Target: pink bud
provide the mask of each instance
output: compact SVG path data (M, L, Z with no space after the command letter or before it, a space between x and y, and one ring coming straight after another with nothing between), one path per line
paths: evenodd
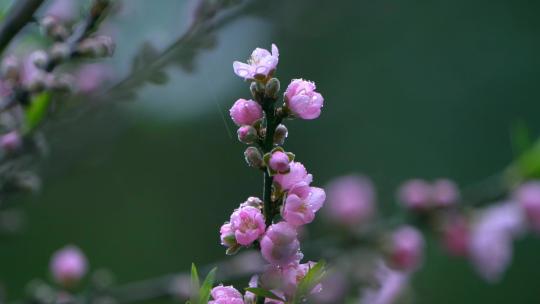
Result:
M528 222L529 226L537 232L540 232L540 181L532 181L526 183L522 185L514 192L514 196L523 209Z
M290 161L290 160L289 156L285 153L281 151L274 151L270 157L269 163L269 167L274 171L280 173L284 173L288 171L290 167L289 165Z
M250 244L257 239L264 233L266 228L265 223L264 217L259 209L254 207L249 206L245 206L234 211L232 215L230 220L231 224L231 228L234 232L236 240L239 244L246 246Z
M247 64L237 61L236 60L233 64L234 73L239 76L247 80L252 79L268 78L273 74L276 69L279 59L279 52L277 46L273 43L271 53L267 49L256 48L252 53L250 59L248 59Z
M53 16L62 22L66 22L70 21L74 19L78 13L78 6L76 1L70 0L56 0L46 9L45 15Z
M230 115L233 121L239 126L244 125L251 125L263 117L262 107L256 102L252 100L238 99L230 109Z
M456 203L459 198L459 191L457 185L453 181L446 179L439 179L434 182L432 186L432 199L434 206L439 207L445 207Z
M211 295L214 300L207 303L211 304L244 304L243 298L241 293L232 286L224 286L220 285L213 288L211 292Z
M87 273L87 262L86 258L82 252L77 246L69 245L55 252L51 258L50 269L55 280L61 285L68 286L75 284Z
M428 208L430 204L431 196L431 187L426 181L419 179L414 179L404 183L400 188L398 192L398 198L400 202L408 208L413 209L420 210Z
M344 226L355 227L372 218L375 212L375 191L372 183L368 178L361 176L351 175L337 178L326 187L328 195L326 206L323 210L328 214L328 217L331 221Z
M324 100L321 94L315 91L316 87L314 83L300 79L294 79L289 85L285 92L285 99L288 107L295 116L308 120L318 118L320 115Z
M423 235L415 228L410 226L403 226L394 232L392 236L392 242L390 254L390 264L397 269L407 271L413 271L417 269L422 262L424 243Z
M300 246L295 228L286 222L279 222L279 223L271 225L267 230L260 242L262 255L270 264L281 266L285 266L294 262L298 259L298 255Z
M16 131L12 131L6 134L5 134L0 137L0 146L3 149L7 152L14 152L19 149L22 145L22 140L18 132Z
M294 226L300 226L311 222L315 219L315 214L322 206L326 197L326 195L323 189L309 186L305 183L300 183L291 188L288 193L283 210L283 218L290 224Z
M466 256L468 252L469 234L469 229L467 221L461 216L453 216L444 223L442 234L442 241L445 248L449 254L456 256Z
M229 248L237 245L237 243L234 232L232 228L230 223L226 223L221 226L220 230L220 234L221 244Z
M279 174L274 177L274 182L279 185L282 190L288 190L297 184L303 182L309 185L312 181L312 175L307 173L307 171L301 163L297 162L290 162L290 172L283 174Z
M254 143L257 139L258 137L256 129L250 125L243 125L237 130L237 134L239 141L246 144L250 144Z

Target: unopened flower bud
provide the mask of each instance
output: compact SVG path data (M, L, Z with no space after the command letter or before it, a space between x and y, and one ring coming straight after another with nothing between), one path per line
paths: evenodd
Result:
M68 74L60 74L62 75L55 76L52 80L50 84L51 89L58 91L67 92L73 91L75 81L74 77Z
M241 246L237 243L236 238L234 232L230 223L226 223L221 226L220 230L220 234L221 244L226 247L227 247L227 254L233 254L237 252L240 247Z
M290 166L289 165L292 160L285 152L281 151L274 151L270 156L268 162L268 166L273 172L280 173L286 173L290 170Z
M30 56L31 59L33 64L37 67L43 69L46 65L48 61L48 57L47 53L42 50L36 50L38 51L34 51Z
M52 60L57 61L62 61L69 57L70 55L70 51L69 46L65 43L55 43L52 47L50 53Z
M61 285L69 287L77 283L87 272L87 261L85 256L81 250L75 246L71 245L65 247L54 253L51 260L50 269L55 280Z
M45 73L41 71L40 71L35 74L26 82L26 86L28 90L35 93L43 91L47 85L48 74Z
M12 182L14 186L21 190L29 192L34 193L39 191L41 187L41 181L39 177L35 174L33 172L27 171L23 171L25 172L20 172L16 174L15 175Z
M20 135L17 131L13 131L8 133L1 136L0 139L0 147L5 151L9 153L15 152L16 151L20 148L22 144L22 140Z
M288 135L288 130L285 125L281 124L279 125L278 125L274 133L274 144L279 145L283 145Z
M43 18L42 19L40 22L41 27L43 32L43 34L50 35L50 34L55 26L56 27L58 24L58 23L57 19L52 16L48 15Z
M19 63L18 58L13 55L7 55L2 61L2 74L5 78L14 79L18 78L19 72Z
M257 197L249 197L245 202L240 205L240 208L248 206L255 207L260 209L262 207L263 203L261 199Z
M261 168L263 165L263 159L262 155L259 150L255 147L248 147L245 151L244 153L245 159L248 165L255 168Z
M237 132L238 137L239 141L246 144L250 144L254 143L257 139L258 138L256 129L253 127L249 125L244 125L239 128Z
M241 98L236 101L231 108L229 112L231 117L235 124L240 126L245 125L251 125L263 117L263 111L261 106L256 101L243 99Z
M254 99L257 99L259 95L261 95L265 90L264 86L262 83L254 81L254 82L251 83L250 87L250 91Z
M391 238L391 247L389 261L391 266L397 269L405 271L413 271L418 269L422 262L423 255L424 241L422 234L415 228L410 226L404 226L394 231L394 232Z
M276 78L271 78L266 85L265 90L265 94L267 97L274 98L274 99L277 98L280 88L280 83L278 79Z

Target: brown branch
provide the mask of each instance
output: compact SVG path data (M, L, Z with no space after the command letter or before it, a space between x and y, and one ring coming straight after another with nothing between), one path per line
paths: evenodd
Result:
M30 21L31 21L36 10L40 7L44 0L17 0L9 11L7 15L4 20L0 26L0 55L10 42L23 27Z

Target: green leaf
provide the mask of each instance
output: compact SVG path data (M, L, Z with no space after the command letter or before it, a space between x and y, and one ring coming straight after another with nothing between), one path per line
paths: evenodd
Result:
M249 287L251 288L245 288L245 290L251 292L259 297L261 297L276 300L280 301L285 302L285 300L279 297L270 291L267 290L263 288L253 288Z
M511 135L511 141L514 154L517 157L521 155L531 148L532 144L532 141L530 137L530 130L523 121L518 121L513 125Z
M313 289L316 285L320 283L323 278L325 274L325 261L321 260L308 270L306 274L299 283L295 294L293 300L292 304L299 303L304 299Z
M33 131L39 124L45 116L49 105L50 104L51 96L49 92L43 92L33 98L29 107L27 108L25 118L25 128L24 133L29 133Z
M193 304L198 303L199 303L199 293L200 283L198 271L194 263L192 263L191 272L191 293L190 300Z
M210 297L210 293L214 283L215 278L215 274L217 270L217 268L213 268L207 275L199 291L199 303L202 304L206 304L208 301Z

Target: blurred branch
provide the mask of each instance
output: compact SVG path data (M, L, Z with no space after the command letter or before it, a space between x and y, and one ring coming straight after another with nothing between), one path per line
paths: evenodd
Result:
M194 17L186 32L159 53L152 45L148 44L143 45L139 55L135 58L131 72L125 77L100 96L104 97L109 94L116 98L131 99L135 96L134 90L138 87L148 82L159 84L163 83L167 81L167 74L162 70L170 64L177 64L188 70L192 69L193 61L196 54L197 50L212 48L215 44L215 39L212 35L216 30L234 20L237 16L250 1L234 0L221 0L215 1L201 0L198 7L193 12ZM226 10L230 10L235 8L230 14L222 14Z
M30 21L31 21L36 10L40 7L44 0L17 0L9 11L7 15L4 20L0 26L0 55L10 42L23 27Z
M66 39L65 43L68 49L68 54L66 54L67 59L77 57L78 53L77 48L78 44L92 32L98 20L104 16L110 3L109 0L94 0L88 14L83 21L79 23L71 35ZM26 105L29 103L29 99L31 95L29 91L20 86L13 88L13 92L4 99L0 105L0 113L7 110L18 104ZM45 65L44 70L49 73L53 71L64 59L54 58L50 57Z

